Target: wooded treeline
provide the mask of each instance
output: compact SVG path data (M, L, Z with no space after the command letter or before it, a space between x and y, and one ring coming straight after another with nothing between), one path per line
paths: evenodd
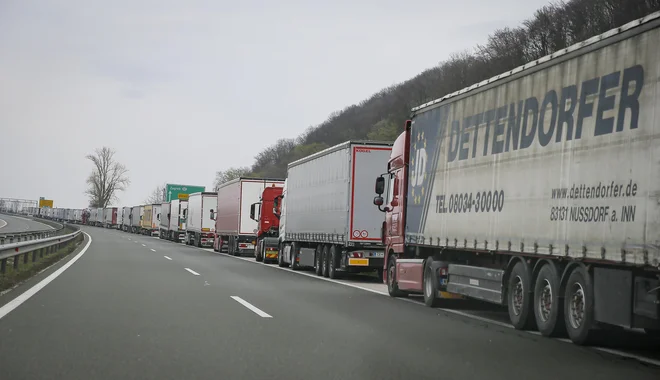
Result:
M411 108L510 70L527 63L656 11L660 10L660 0L572 0L552 3L537 10L533 16L516 28L505 28L497 30L490 35L486 44L477 46L474 50L454 54L447 60L407 81L384 89L363 101L331 114L328 119L319 125L310 127L296 139L281 139L259 153L251 167L233 168L218 173L216 177L220 183L234 175L285 178L288 163L339 143L352 139L361 139L393 141L402 130L403 123L409 117Z

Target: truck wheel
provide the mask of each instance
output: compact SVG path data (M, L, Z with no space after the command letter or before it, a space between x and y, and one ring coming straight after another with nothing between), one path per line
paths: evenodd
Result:
M550 337L556 336L560 334L564 328L563 310L563 306L560 301L559 292L559 274L554 264L545 264L538 273L535 283L534 290L534 300L533 307L536 324L540 333L545 336Z
M290 268L295 271L300 269L300 265L297 261L299 249L299 245L296 243L292 243L291 248L291 261Z
M580 345L588 344L591 330L594 324L593 289L591 277L584 266L578 266L571 273L566 284L564 299L564 316L566 328L568 334L573 343Z
M328 264L328 277L332 279L338 278L337 277L337 273L336 269L338 258L336 245L332 245L330 248L328 258L329 263Z
M388 264L388 274L387 278L388 292L391 297L404 297L408 295L400 290L399 291L398 285L396 281L396 265L395 260L393 257Z
M260 262L266 262L265 257L266 256L262 256L261 243L262 242L258 242L255 257L255 261Z
M233 256L234 254L234 250L233 237L230 236L228 240L227 248L227 252L228 254Z
M319 244L316 249L315 256L315 273L318 277L322 275L322 258L324 246L325 245Z
M508 313L512 324L516 329L521 330L530 329L534 321L533 319L530 275L527 266L522 261L518 261L513 267L508 279L507 290L507 297Z
M439 307L440 301L437 296L438 291L437 280L437 276L434 274L430 264L427 264L431 261L427 259L427 263L425 266L423 277L423 287L424 301L427 307Z
M329 262L330 258L329 257L330 255L329 250L330 252L330 248L327 244L324 248L322 255L322 273L323 277L329 277Z
M281 267L285 267L285 264L283 258L284 250L286 249L286 245L284 245L283 244L282 249L278 250L278 266Z
M191 239L190 235L186 234L185 239L185 245L191 245L191 244L190 237Z

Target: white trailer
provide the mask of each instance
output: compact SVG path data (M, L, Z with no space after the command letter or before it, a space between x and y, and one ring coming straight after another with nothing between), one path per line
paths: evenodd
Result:
M73 218L75 223L80 224L82 223L82 216L83 210L81 209L75 209L74 211Z
M280 246L278 262L280 266L290 265L294 269L301 267L314 268L317 275L333 278L340 272L354 272L373 271L381 273L378 269L383 267L384 248L380 236L383 219L381 213L373 207L373 178L383 171L382 162L389 157L392 147L390 143L364 141L348 141L289 164L286 183L283 192L283 204L280 221Z
M135 206L131 208L130 221L130 229L129 229L131 233L140 233L141 227L141 220L143 216L144 212L144 206Z
M159 221L159 239L169 239L170 215L171 203L163 203L161 206L161 213Z
M460 91L412 109L412 119L396 142L391 157L380 166L395 183L385 201L381 196L386 188L383 177L377 180L375 204L386 212L384 229L387 246L387 279L389 294L396 297L421 292L427 305L432 307L451 297L461 296L507 306L511 324L518 329L537 328L543 336L568 335L575 344L588 343L592 331L601 326L641 327L654 334L660 333L660 162L660 61L657 54L660 43L660 11L646 17Z
M188 204L188 201L176 199L170 202L170 208L168 216L169 224L166 239L177 242L184 241L186 228L186 216Z
M131 219L132 207L124 207L122 208L121 217L121 222L120 229L126 232L129 232L131 228Z
M103 226L104 221L103 216L104 218L104 209L102 208L96 208L96 218L95 225L101 227Z
M187 217L185 241L187 245L194 245L199 247L206 246L213 246L215 231L215 221L213 218L214 211L217 206L217 192L198 192L189 195Z
M230 255L240 255L244 253L254 254L258 224L255 220L250 218L250 210L253 203L259 202L264 189L273 185L280 186L284 183L282 179L270 179L241 177L225 183L218 188L217 195L217 210L214 214L216 232L214 242L214 250L219 251L226 249Z

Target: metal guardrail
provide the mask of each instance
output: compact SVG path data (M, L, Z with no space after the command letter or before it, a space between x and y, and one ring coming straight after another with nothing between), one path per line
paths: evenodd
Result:
M0 246L9 243L21 242L22 241L47 238L58 235L67 227L64 224L38 218L31 218L31 219L50 226L53 228L48 229L27 231L23 232L14 232L0 233ZM18 214L8 213L3 213L9 216L18 216Z
M8 259L13 258L13 268L17 269L23 255L23 263L27 265L31 252L32 262L36 262L37 256L42 257L54 252L60 248L65 244L73 240L82 233L78 228L75 232L64 235L52 236L36 239L30 236L30 239L14 242L4 244L0 244L0 274L5 274ZM63 225L62 229L66 228Z

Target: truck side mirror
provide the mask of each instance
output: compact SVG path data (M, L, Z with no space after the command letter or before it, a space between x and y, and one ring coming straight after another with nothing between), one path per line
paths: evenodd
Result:
M160 213L158 213L157 216L157 220L160 220Z
M378 177L377 177L375 185L375 193L379 195L379 196L383 194L385 189L385 180L383 176L382 175Z
M379 196L374 197L373 204L380 207L381 206L384 204L384 200L382 196L379 195Z
M168 219L172 218L171 217L171 215L169 212L167 215Z
M213 209L211 209L210 212L210 218L211 220L215 220L216 219L215 217L215 213Z
M260 203L258 202L254 203L253 203L250 208L250 218L258 222L258 215L256 215L256 206Z

